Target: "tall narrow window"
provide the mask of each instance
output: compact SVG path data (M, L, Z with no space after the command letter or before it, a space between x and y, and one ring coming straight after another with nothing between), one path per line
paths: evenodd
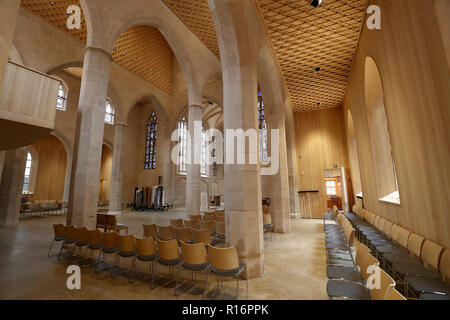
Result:
M58 110L62 111L66 111L66 101L67 99L65 90L63 85L61 83L59 86L57 103L56 108Z
M179 149L178 170L179 173L186 173L187 147L187 127L186 118L184 115L179 122L178 125L178 129Z
M217 176L217 168L216 155L216 151L217 145L215 136L212 137L213 146L211 152L211 158L213 159L212 172L212 176Z
M268 162L268 150L267 131L267 127L265 115L264 104L261 90L259 88L258 90L258 110L259 132L259 145L260 161L263 162Z
M25 172L24 178L23 191L25 193L29 191L29 183L31 170L32 158L31 153L28 152L27 157Z
M152 112L147 124L146 132L146 136L145 159L145 165L144 170L156 169L156 150L157 128L158 127L157 120L156 112Z
M201 144L201 163L200 170L201 176L206 177L208 176L207 168L208 170L207 161L207 149L208 149L206 136L206 132L203 130L202 129Z
M110 101L108 100L106 101L105 112L105 120L104 122L108 124L114 125L115 111Z

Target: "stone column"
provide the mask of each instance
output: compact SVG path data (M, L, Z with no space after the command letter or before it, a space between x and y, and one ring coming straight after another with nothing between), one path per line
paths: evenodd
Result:
M70 185L72 168L72 164L73 160L71 154L68 153L67 156L66 172L65 179L63 197L63 203L68 203L69 201L70 189Z
M287 233L291 232L290 212L289 187L289 183L286 146L285 124L285 120L283 112L284 109L282 105L266 105L266 112L268 127L268 136L269 156L272 157L270 166L275 166L274 161L278 161L274 158L276 151L276 145L275 148L271 148L275 142L271 136L271 129L279 129L278 154L279 167L277 173L270 175L270 189L269 191L271 203L271 210L274 228L274 231L278 233ZM270 168L268 171L272 171Z
M292 108L287 112L286 123L286 138L287 156L287 160L289 176L289 183L290 213L296 216L300 216L300 202L298 192L299 191L298 174L297 157L296 146L295 129Z
M20 6L20 0L9 0L5 1L0 1L0 64L0 91L3 85L4 76L7 64L11 49L12 42L18 14Z
M200 173L201 137L195 137L194 133L194 123L197 121L202 121L202 107L199 105L190 105L188 111L188 129L191 139L191 144L188 140L188 147L190 151L187 155L189 160L190 158L190 164L187 164L186 191L186 212L187 216L200 214L201 196L201 182Z
M13 227L18 225L21 199L23 188L25 170L27 154L26 148L20 148L18 149L6 151L0 187L0 227Z
M96 217L99 189L102 148L104 126L105 106L110 68L112 58L109 53L99 48L89 47L85 49L83 71L78 110L77 132L76 132L69 203L68 223L78 226L84 226L91 229L95 228L96 224Z
M109 210L111 214L120 214L122 206L122 170L123 148L123 141L127 124L125 123L118 122L115 124L114 139L113 154L111 175L110 190Z

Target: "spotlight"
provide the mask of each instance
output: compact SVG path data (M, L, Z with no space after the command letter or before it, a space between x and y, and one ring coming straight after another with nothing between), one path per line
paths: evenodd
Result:
M313 0L310 2L311 3L309 4L315 8L317 8L322 2L322 0Z

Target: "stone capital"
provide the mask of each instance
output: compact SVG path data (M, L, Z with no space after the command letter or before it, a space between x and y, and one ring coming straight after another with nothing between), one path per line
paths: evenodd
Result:
M112 63L113 59L112 54L106 50L102 48L98 47L90 46L88 46L83 49L82 50L83 54L85 54L89 51L92 50L96 51L101 52L109 57L109 58Z

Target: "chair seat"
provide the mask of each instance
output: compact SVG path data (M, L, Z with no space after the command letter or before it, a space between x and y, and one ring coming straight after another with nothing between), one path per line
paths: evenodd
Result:
M323 215L323 219L326 220L335 220L335 218L334 214L330 213L327 213Z
M263 230L266 231L272 228L273 226L272 222L271 224L267 224L263 226Z
M91 245L90 244L89 249L94 250L98 250L103 248L103 245L102 244L98 244L96 245Z
M59 237L55 237L54 240L55 241L64 241L65 239L65 237L63 236Z
M131 257L136 256L137 252L135 249L134 251L130 251L126 252L120 251L119 254L121 257Z
M429 269L428 269L421 264L401 263L394 263L393 266L393 270L397 273L404 276L413 275L418 276L433 277L431 278L438 277L438 275Z
M438 278L424 277L406 276L405 279L409 286L411 288L417 292L428 293L432 293L436 294L437 293L441 294L450 295L450 285L449 285Z
M377 247L389 246L393 246L394 245L393 242L385 238L381 238L383 239L378 239L374 241L371 241L371 245Z
M137 255L137 259L141 261L146 262L154 260L156 258L156 254L151 255L147 256Z
M119 250L119 248L103 248L103 252L108 254L117 253Z
M327 249L347 249L347 245L345 241L341 240L337 240L337 241L327 243L326 246Z
M211 266L211 272L215 274L216 275L223 277L235 277L239 275L243 270L245 267L245 265L241 263L239 263L239 267L235 269L227 270L223 270L217 269Z
M82 242L76 242L76 246L81 247L87 246L89 243L89 241L84 241Z
M450 296L446 295L434 294L424 293L426 294L421 294L420 297L421 300L450 300Z
M393 264L394 262L411 263L419 263L420 265L420 262L419 262L413 258L405 251L406 252L395 252L397 253L388 252L384 254L383 255L383 259L390 264Z
M66 239L63 241L67 244L72 244L76 243L76 239Z
M160 263L166 266L172 266L177 265L180 261L181 259L179 258L171 260L167 260L160 258L158 259L159 263Z
M353 261L351 254L349 251L345 252L335 252L331 251L328 253L328 257L331 259L335 259L349 261Z
M183 262L182 266L186 269L192 271L201 271L207 269L209 265L208 262L206 262L202 264L194 264L196 265L190 264Z
M343 280L329 280L327 283L327 293L329 297L334 298L345 298L355 300L370 300L370 295L368 289L363 285Z
M220 234L217 234L216 232L215 236L219 239L224 240L225 238L225 236Z
M336 266L350 268L354 269L354 264L352 260L346 260L338 259L330 258L332 259L328 259L328 267Z
M344 267L340 266L330 266L328 267L327 268L327 277L330 279L344 279L350 281L356 282L360 282L362 280L361 275L362 274L353 268Z

